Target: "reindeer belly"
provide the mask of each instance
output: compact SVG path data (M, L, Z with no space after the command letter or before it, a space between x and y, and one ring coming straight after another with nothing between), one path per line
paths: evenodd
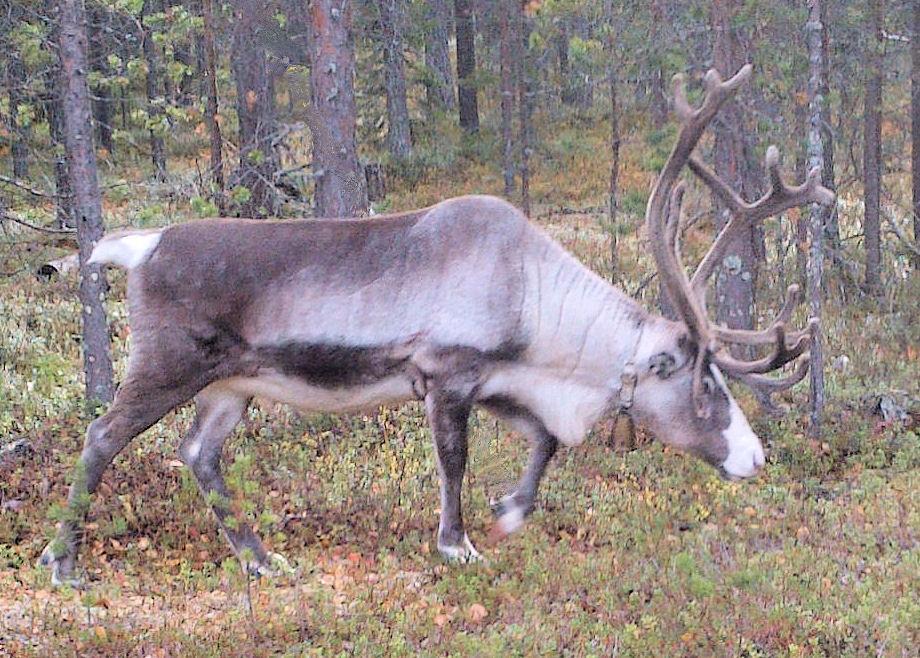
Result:
M227 380L221 383L231 390L246 396L257 397L288 404L302 411L350 412L371 409L381 405L401 402L415 398L411 379L403 374L387 376L375 381L334 387L318 385L299 377L287 375L279 372L266 370L253 377L240 377Z
M355 411L414 398L413 375L416 371L409 363L410 351L403 345L381 345L357 346L345 344L288 341L282 343L252 346L244 360L253 367L251 375L226 380L226 386L241 394L265 398L289 404L305 411Z

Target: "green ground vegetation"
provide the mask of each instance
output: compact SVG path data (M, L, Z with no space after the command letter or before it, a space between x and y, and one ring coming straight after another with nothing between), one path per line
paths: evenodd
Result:
M283 407L256 403L226 448L233 503L298 570L295 576L255 581L244 578L175 449L191 421L191 409L178 409L129 446L107 473L94 501L82 560L92 585L88 591L51 590L48 572L34 565L51 532L91 413L83 407L76 280L66 276L43 282L31 274L34 264L61 254L60 242L10 227L0 269L18 273L0 278L0 447L27 440L24 450L3 452L0 473L0 655L159 656L379 655L466 656L914 656L920 643L920 420L917 412L920 287L899 256L885 263L890 284L880 301L863 300L840 269L831 268L824 331L828 344L828 419L822 439L807 435L807 386L801 385L781 400L791 409L782 419L767 418L743 389L738 395L769 450L768 467L757 480L740 484L724 482L707 466L648 441L629 453L612 450L601 426L581 448L561 451L543 484L538 510L523 531L496 546L484 546L491 519L487 500L506 491L527 459L523 440L484 414L474 417L465 510L470 535L487 557L482 565L446 566L435 550L438 498L429 432L416 403L363 416L298 415ZM653 307L656 288L640 229L645 196L657 157L654 145L635 135L625 145L622 210L614 228L605 221L605 126L573 120L546 130L535 158L535 219L589 266L609 276L611 232L619 233L619 284ZM391 193L378 209L405 209L464 192L497 192L502 184L494 145L471 150L454 134L433 146L417 148L418 165L404 178L390 176ZM187 184L194 169L175 166L169 185L147 185L143 172L103 169L108 224L156 225L189 220L208 209ZM774 219L759 293L764 310L773 307L787 284L797 279L794 250L774 249ZM117 372L122 374L130 338L122 273L111 275L110 312ZM888 422L873 413L879 395L889 395L907 410L907 417ZM859 225L859 206L843 193L839 206L844 230ZM686 237L687 251L700 254L711 234L704 220ZM691 207L703 207L706 200L694 192Z

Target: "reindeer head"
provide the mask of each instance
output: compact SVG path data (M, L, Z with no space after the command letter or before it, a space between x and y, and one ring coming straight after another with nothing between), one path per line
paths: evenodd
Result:
M771 190L754 203L747 203L693 153L704 131L723 105L751 75L750 64L724 83L716 70L710 70L705 77L706 96L698 109L687 102L682 76L674 77L675 110L681 122L680 134L649 198L646 215L648 236L662 285L682 322L655 322L636 354L636 412L664 442L698 454L730 477L752 477L764 464L763 447L728 389L724 376L734 378L764 393L788 388L804 378L808 368L807 351L818 328L817 319L810 320L805 329L787 333L786 328L799 297L797 285L789 288L784 306L770 327L759 331L729 329L711 324L706 313L706 283L735 237L768 217L807 203L832 204L835 195L819 184L820 171L814 168L801 186L788 186L780 175L778 150L773 145L767 151L766 164L771 180ZM680 220L684 186L678 177L686 164L730 211L731 217L689 279L679 253ZM727 348L731 345L771 346L767 356L749 361L733 357ZM764 375L798 359L794 373L780 380Z

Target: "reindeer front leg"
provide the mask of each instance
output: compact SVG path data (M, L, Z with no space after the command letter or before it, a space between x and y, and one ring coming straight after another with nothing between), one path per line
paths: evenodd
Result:
M492 503L492 511L496 518L496 522L490 534L490 539L495 542L520 529L526 518L534 511L537 491L545 470L558 448L558 441L551 435L543 430L531 437L531 452L527 467L513 492Z
M526 519L533 511L540 482L548 465L558 449L558 441L535 416L521 406L503 398L494 398L483 402L483 406L492 413L526 436L532 445L528 464L513 492L492 503L492 511L497 520L490 534L490 540L495 542L520 529Z
M472 406L472 396L470 392L436 384L432 382L425 397L426 409L436 449L437 463L440 479L441 508L438 535L438 549L444 558L450 561L469 562L481 560L481 556L469 540L463 525L461 506L461 488L467 461L468 443L468 419Z

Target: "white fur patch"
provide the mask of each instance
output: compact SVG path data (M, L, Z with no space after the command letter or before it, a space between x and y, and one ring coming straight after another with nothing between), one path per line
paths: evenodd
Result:
M184 451L183 455L189 464L193 463L197 460L201 450L201 441L197 439L192 440L187 442Z
M765 458L763 448L759 439L750 427L743 413L734 399L730 398L730 424L723 433L728 445L729 451L728 456L722 465L727 474L734 477L743 478L755 475L765 463Z
M573 377L564 370L518 364L512 364L496 370L483 385L479 394L481 399L496 395L509 395L536 415L550 433L567 446L581 445L588 431L607 407L610 393L603 385L590 385Z
M157 246L161 237L160 231L117 234L103 238L95 247L88 263L101 263L115 265L130 270L145 262Z
M752 430L746 418L728 388L724 378L718 368L710 366L711 373L717 383L724 391L728 397L730 422L728 427L722 432L728 446L728 456L721 466L729 476L736 478L746 478L755 475L765 463L764 451L759 437Z
M438 549L442 556L449 561L455 562L466 563L477 562L482 560L482 556L473 545L466 534L464 533L463 544L454 546L442 545L438 544Z
M498 519L497 523L502 532L506 535L512 534L521 528L524 523L524 515L522 510L515 505L512 505L510 510L504 514Z

